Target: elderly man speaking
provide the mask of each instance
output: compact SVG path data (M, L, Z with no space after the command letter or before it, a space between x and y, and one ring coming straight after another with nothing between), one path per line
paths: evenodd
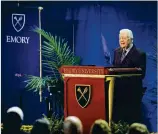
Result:
M134 43L134 39L132 31L128 29L121 29L119 35L119 41L120 47L115 50L114 53L113 67L126 68L141 68L142 70L142 77L132 77L117 79L115 84L116 84L114 95L114 114L113 116L115 121L123 120L129 123L137 122L141 121L141 100L143 93L142 83L142 79L145 77L146 67L146 54L138 49L136 47Z
M120 29L119 40L120 47L115 50L114 55L113 65L116 67L128 67L132 68L137 67L142 69L143 73L143 78L144 78L146 70L146 54L137 49L133 42L133 34L131 30L127 29L122 29L121 31Z

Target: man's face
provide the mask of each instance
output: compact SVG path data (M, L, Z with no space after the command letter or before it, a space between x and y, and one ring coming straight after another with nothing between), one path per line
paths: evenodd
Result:
M127 33L125 31L124 33L120 33L119 38L119 43L121 48L128 48L131 42L131 39L129 38Z

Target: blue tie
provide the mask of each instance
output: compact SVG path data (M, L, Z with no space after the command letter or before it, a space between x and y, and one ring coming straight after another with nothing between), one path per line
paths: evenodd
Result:
M121 63L123 61L126 55L126 50L123 50L121 58Z

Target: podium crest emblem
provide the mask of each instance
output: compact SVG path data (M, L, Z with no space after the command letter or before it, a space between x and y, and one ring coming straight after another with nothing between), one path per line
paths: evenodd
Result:
M91 86L90 85L76 84L75 87L75 93L76 99L79 105L83 108L84 108L89 104L91 96Z

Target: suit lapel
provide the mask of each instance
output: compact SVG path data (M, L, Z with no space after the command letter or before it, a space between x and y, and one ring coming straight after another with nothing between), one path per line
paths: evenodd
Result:
M123 49L122 51L121 47L118 51L117 60L118 63L121 64L121 58Z

